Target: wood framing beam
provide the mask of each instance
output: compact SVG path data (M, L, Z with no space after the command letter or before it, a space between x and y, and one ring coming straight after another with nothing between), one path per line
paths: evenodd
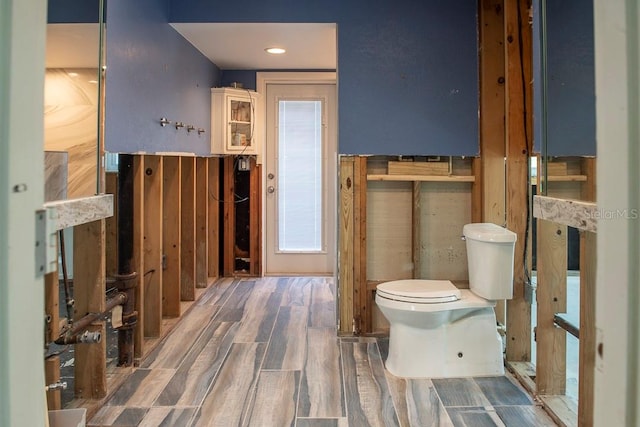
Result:
M479 119L480 131L480 166L477 167L475 159L473 167L476 178L472 198L473 213L476 209L474 201L478 202L475 192L480 189L481 217L480 221L476 221L476 215L472 213L472 221L477 222L487 222L503 225L506 221L505 194L506 183L505 166L505 91L504 0L480 0L479 17L479 35L481 48L479 54L480 115ZM495 308L497 322L506 325L506 300L499 300Z
M354 257L354 162L354 156L341 156L339 165L340 189L339 240L339 266L338 286L339 302L339 334L352 334L354 330L354 279L353 275Z
M249 205L250 224L249 227L249 238L250 246L249 251L250 261L250 274L258 277L261 273L261 219L261 165L257 164L255 158L251 156L250 163L250 176Z
M582 183L581 190L581 200L585 201L589 201L596 202L596 158L590 157L588 158L581 158L581 166L582 174L586 177L586 181Z
M105 193L109 194L113 194L113 215L105 220L106 234L105 240L106 250L106 277L114 277L118 270L117 259L118 261L117 234L117 201L118 193L117 189L118 183L118 172L107 172L105 179Z
M60 321L59 314L59 274L57 268L55 270L45 275L45 314L49 316L49 321L46 326L46 330L45 339L48 344L53 341L59 336L59 325ZM60 378L60 359L58 355L45 360L45 376L46 384L51 384L57 382ZM60 390L47 391L47 406L49 410L54 410L61 409L61 394Z
M145 220L144 213L144 164L145 156L136 154L133 158L133 215L134 219L133 230L133 264L134 271L137 272L136 283L136 301L135 308L138 313L138 319L135 327L134 338L134 358L140 360L144 354L144 224Z
M163 251L165 258L165 267L162 271L162 304L163 316L172 317L181 316L181 289L180 285L181 271L181 203L177 202L181 200L181 165L180 158L176 156L163 157Z
M472 159L472 172L475 177L474 181L471 185L471 221L475 223L483 222L483 204L482 171L482 162L480 157L476 157Z
M507 302L507 341L506 358L511 361L529 361L531 357L531 308L525 297L525 264L528 260L524 260L525 248L528 243L525 239L530 226L529 214L528 157L532 147L532 38L529 14L530 0L515 0L504 2L505 33L506 93L505 125L506 133L506 223L508 228L517 234L518 238L515 246L513 299Z
M196 186L195 167L195 157L181 157L181 247L181 300L186 301L191 301L195 300L196 269L195 250L195 236L196 232L195 209L196 205L195 190Z
M353 251L354 255L353 264L354 271L353 275L354 303L354 317L356 320L356 334L372 332L372 314L373 294L367 290L366 283L366 203L367 181L367 157L363 156L358 156L354 158L354 175L353 179L354 187L353 219L354 223L353 230L354 234L352 239L354 247Z
M45 382L47 385L56 383L60 381L60 356L54 356L45 360ZM47 410L58 410L62 409L61 402L61 390L50 390L46 392L47 400Z
M76 226L74 230L74 277L75 321L89 313L103 312L105 308L105 226L104 219ZM106 371L106 339L102 339L100 343L78 345L75 349L75 379L74 383L75 393L77 397L88 399L99 399L105 397L107 392ZM86 329L92 332L98 331L106 338L106 331L104 321L96 321Z
M421 266L421 217L422 213L421 206L421 189L422 185L420 181L414 181L412 189L412 250L413 272L413 278L420 278Z
M595 233L581 230L580 235L580 331L579 364L578 416L578 426L592 426L594 422L594 389L596 338L595 306L596 292L597 239Z
M220 171L220 159L216 157L210 157L208 161L208 215L208 276L215 278L220 275L219 268L219 235L220 195L219 191Z
M235 272L235 186L234 159L231 155L224 158L223 199L223 224L224 228L223 233L223 275L226 277L233 276Z
M494 223L500 225L504 224L506 220L505 211L505 190L506 184L505 165L505 51L504 0L480 0L480 29L479 34L481 47L479 56L480 68L480 135L482 206L482 221Z
M201 156L196 159L196 206L195 215L196 229L195 240L196 250L195 254L196 258L196 288L206 288L208 283L208 267L207 263L208 251L207 237L208 237L208 159Z
M537 262L537 308L536 351L537 355L536 368L536 381L537 393L541 395L564 395L566 388L566 331L555 326L553 318L555 313L565 313L567 304L566 297L567 275L567 226L557 224L539 219L537 223L537 239L539 248Z
M144 317L144 337L159 337L161 333L162 321L162 259L163 227L163 185L162 156L146 155L144 159L144 236L143 243L144 259L143 263L144 305L143 313L138 313Z

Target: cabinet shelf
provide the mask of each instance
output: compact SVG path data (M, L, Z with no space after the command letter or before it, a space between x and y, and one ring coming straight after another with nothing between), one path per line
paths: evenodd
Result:
M368 174L366 179L369 181L409 181L432 182L475 182L475 176L467 175L412 175Z
M587 176L585 175L556 175L554 176L549 176L548 175L547 180L553 182L580 182L587 181Z

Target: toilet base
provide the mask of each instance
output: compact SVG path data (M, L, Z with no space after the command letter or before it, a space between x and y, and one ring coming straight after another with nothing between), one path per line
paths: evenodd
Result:
M502 347L502 340L497 331L495 313L492 307L484 307L470 312L460 319L436 328L422 329L397 322L391 324L388 356L384 366L394 376L410 378L447 378L481 376L498 376L504 374L504 367Z

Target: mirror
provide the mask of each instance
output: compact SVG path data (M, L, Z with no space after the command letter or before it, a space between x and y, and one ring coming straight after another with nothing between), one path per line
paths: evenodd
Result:
M595 80L593 2L573 0L536 0L533 9L538 13L538 31L534 30L534 38L539 37L538 53L534 57L534 91L536 95L534 103L534 130L541 157L531 168L537 170L537 193L555 198L596 202ZM542 222L534 220L533 265L533 283L537 287L539 275L542 285L553 292L553 304L545 300L537 306L538 298L532 300L532 327L537 327L537 314L544 313L542 325L552 316L554 324L566 331L563 346L558 345L558 357L554 362L556 371L563 381L555 380L563 385L561 393L576 404L579 398L580 376L579 362L580 342L574 335L580 326L581 296L586 271L591 267L584 260L585 250L581 242L581 233L575 228ZM549 362L549 357L536 358L536 342L532 336L532 361L541 365ZM536 264L541 259L539 272ZM543 231L537 234L536 228Z
M102 154L101 146L102 98L104 81L102 77L102 51L104 27L102 20L103 1L94 3L98 9L86 14L84 20L93 22L78 22L78 16L69 16L57 2L50 2L47 31L46 67L44 100L46 201L92 196L100 192L101 177L100 170Z
M592 1L540 0L540 77L538 113L539 119L536 124L542 152L541 183L539 193L559 198L595 201L595 158L596 154L595 131L595 88L593 6Z

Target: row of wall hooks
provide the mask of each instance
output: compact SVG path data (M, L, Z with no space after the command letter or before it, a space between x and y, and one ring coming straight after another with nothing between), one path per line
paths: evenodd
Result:
M205 129L203 128L198 128L196 129L193 125L189 124L186 124L182 122L177 122L179 121L174 122L164 117L160 118L159 122L162 127L173 124L175 126L176 130L178 130L182 128L186 128L187 132L190 133L193 131L197 131L198 135L205 133Z

